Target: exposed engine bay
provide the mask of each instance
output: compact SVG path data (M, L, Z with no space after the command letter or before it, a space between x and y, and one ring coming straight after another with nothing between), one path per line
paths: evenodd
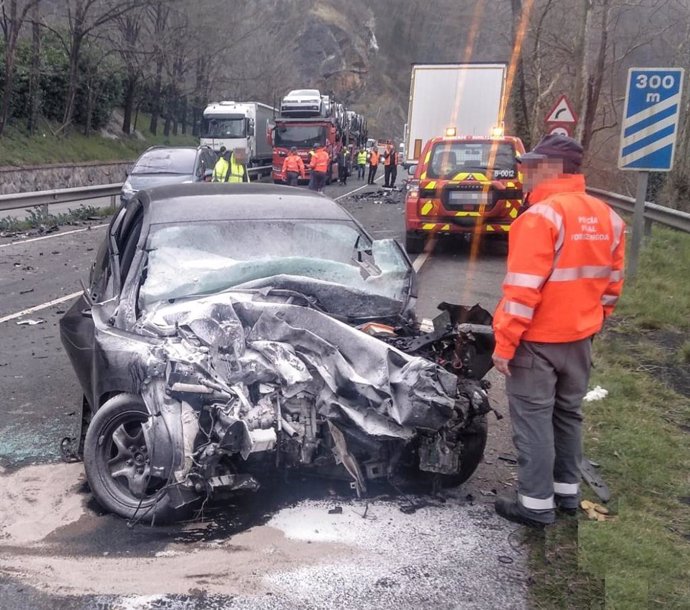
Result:
M493 337L490 314L478 306L470 308L442 303L433 327L422 333L417 323L367 321L354 325L335 319L290 291L234 291L167 304L142 317L134 334L113 330L105 316L108 314L94 310L97 340L108 357L126 350L139 404L131 404L128 412L139 412L139 417L110 416L107 403L95 415L86 436L85 460L88 479L99 503L129 519L143 514L147 520L216 493L258 489L262 473L274 469L302 469L328 477L349 479L357 495L366 494L369 481L388 478L389 480L411 472L439 475L457 484L469 478L482 456L486 440L486 414L491 409L482 379L492 366ZM113 412L127 412L127 407L121 405L138 402L136 395L120 396Z

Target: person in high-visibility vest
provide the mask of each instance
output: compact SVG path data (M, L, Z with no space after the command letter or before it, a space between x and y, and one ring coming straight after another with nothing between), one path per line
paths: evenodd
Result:
M212 179L213 182L229 182L234 183L249 182L249 179L245 164L246 160L246 154L244 149L237 149L234 151L225 151L222 156L215 164Z
M230 165L228 174L226 178L227 182L235 183L250 182L246 166L247 157L245 148L237 148L232 153L230 160Z
M310 162L310 168L313 179L310 183L310 189L322 192L326 182L327 174L330 168L330 156L326 149L322 145L318 145L315 153Z
M298 182L299 178L305 179L305 168L302 160L297 151L296 147L292 147L289 153L283 163L281 174L289 186L298 186Z
M511 521L536 527L555 522L556 510L573 514L578 508L582 446L582 400L587 390L591 364L592 340L614 308L622 291L625 247L624 222L608 205L585 192L585 180L580 170L584 151L577 141L566 136L549 134L520 159L526 190L530 191L530 206L511 225L506 277L503 282L503 296L494 315L495 348L493 358L495 368L506 377L506 388L518 460L518 498L498 498L495 504L496 513Z
M363 180L365 175L365 171L367 158L367 154L366 150L362 147L357 154L357 159L358 180Z

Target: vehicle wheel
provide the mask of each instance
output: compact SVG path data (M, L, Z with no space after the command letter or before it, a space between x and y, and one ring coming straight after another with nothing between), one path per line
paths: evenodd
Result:
M406 233L405 242L405 249L408 254L417 254L422 252L424 248L425 242L425 237L412 233Z
M148 457L152 448L147 447L142 425L150 416L141 398L131 394L119 394L102 405L93 417L86 434L84 449L84 462L87 479L95 498L102 507L127 519L140 518L145 522L170 520L173 512L168 495L164 490L167 481L151 475Z
M443 486L448 487L458 486L468 480L476 470L483 457L484 451L486 446L488 433L488 423L485 415L475 417L470 425L462 436L463 447L461 453L460 466L460 470L457 474L449 475L438 475Z

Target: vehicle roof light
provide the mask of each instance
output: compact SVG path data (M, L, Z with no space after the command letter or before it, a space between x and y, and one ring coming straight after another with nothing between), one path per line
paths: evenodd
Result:
M504 134L504 130L503 126L496 126L492 128L491 132L491 136L494 137L502 137Z
M452 137L456 136L457 131L455 127L447 127L445 130L445 136L448 137Z

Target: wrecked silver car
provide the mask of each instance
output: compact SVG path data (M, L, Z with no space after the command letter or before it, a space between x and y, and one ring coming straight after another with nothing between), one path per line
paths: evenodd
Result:
M61 320L61 336L84 392L82 436L64 442L64 450L83 458L89 486L101 506L128 519L161 520L175 517L200 499L229 492L257 489L264 473L291 468L349 480L357 494L365 494L372 480L425 476L434 481L457 484L469 478L482 457L487 435L486 413L490 410L483 377L491 366L493 343L490 314L481 308L443 304L432 328L421 329L414 316L415 274L408 259L395 240L374 241L345 210L321 195L281 186L208 184L165 187L138 194L111 222L84 293Z

